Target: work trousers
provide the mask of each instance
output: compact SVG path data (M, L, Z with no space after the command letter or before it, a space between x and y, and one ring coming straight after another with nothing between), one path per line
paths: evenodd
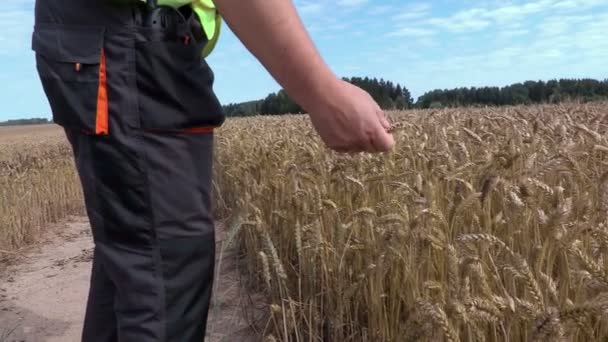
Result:
M186 15L187 21L169 29L155 29L142 26L145 8L134 4L115 5L109 0L37 0L32 46L36 54L37 70L56 123L62 126L72 147L95 245L91 281L82 336L84 342L203 341L212 291L215 256L214 225L211 212L211 200L214 129L222 124L224 119L220 104L212 91L213 73L200 54L206 40L201 35L201 27L194 15Z

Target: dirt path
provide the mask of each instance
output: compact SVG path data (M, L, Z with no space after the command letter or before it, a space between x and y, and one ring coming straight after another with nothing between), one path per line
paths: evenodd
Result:
M78 218L71 221L63 228L48 234L46 241L8 270L0 279L0 342L79 342L83 315L88 290L93 246L91 242L88 223L85 219ZM253 342L261 340L247 322L251 320L255 311L242 309L251 305L250 296L240 284L234 249L228 249L223 252L222 266L216 288L214 302L208 327L208 337L205 341L214 342L232 341ZM218 226L218 252L226 234Z

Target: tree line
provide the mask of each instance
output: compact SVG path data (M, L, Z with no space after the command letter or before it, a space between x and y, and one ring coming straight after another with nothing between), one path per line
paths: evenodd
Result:
M521 83L517 83L502 87L464 87L452 89L438 89L424 93L415 103L410 92L405 86L388 80L366 77L351 77L344 80L360 87L369 93L383 110L398 110L414 108L432 108L478 106L497 106L548 103L559 103L565 101L578 100L585 101L608 100L608 78L602 81L593 79L564 79L544 81L528 81ZM304 112L302 108L290 98L284 90L269 94L265 99L238 103L228 104L223 107L227 117L261 115L279 115L289 113L295 114ZM45 124L53 122L44 118L33 118L12 120L0 122L0 126Z
M26 125L30 125L47 124L52 122L45 118L31 118L29 119L20 119L10 120L2 122L0 122L0 126L9 126Z
M591 79L561 79L546 81L527 81L523 83L517 83L503 87L483 87L459 88L447 90L434 90L426 93L419 98L416 107L423 108L457 107L479 105L497 106L526 104L557 103L572 100L593 101L597 100L608 99L608 79L602 81Z
M343 78L343 80L360 87L369 93L384 110L399 109L407 109L413 107L413 101L410 91L405 87L397 83L381 79L365 77L353 77L351 78ZM278 115L288 113L296 114L305 112L302 108L290 98L284 90L277 91L279 92L269 94L265 99L240 103L232 103L224 106L224 110L227 116L248 116L260 114L273 115Z
M517 83L502 87L464 87L452 89L439 89L428 92L419 97L416 102L412 99L410 91L403 85L382 79L364 77L343 78L343 79L366 90L384 110L418 108L433 108L474 106L478 105L499 106L525 104L556 103L573 100L591 101L608 99L608 79L602 81L591 79L564 79L544 81L528 81L521 83ZM303 113L302 108L291 99L284 90L269 94L265 99L223 106L228 116L247 116L259 114L277 115L287 113Z

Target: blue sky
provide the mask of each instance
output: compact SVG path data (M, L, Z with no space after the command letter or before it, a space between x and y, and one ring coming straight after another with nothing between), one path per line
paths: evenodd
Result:
M431 89L463 86L504 85L525 80L570 77L608 78L608 0L536 0L528 1L466 0L408 1L386 0L295 0L296 5L315 43L333 70L340 76L375 76L401 83L410 89L415 98ZM36 75L33 54L30 49L34 2L30 0L3 0L0 21L0 120L23 117L50 117L50 111ZM278 85L230 31L224 26L223 36L215 52L208 60L216 75L215 89L221 101L225 103L257 99L279 89Z

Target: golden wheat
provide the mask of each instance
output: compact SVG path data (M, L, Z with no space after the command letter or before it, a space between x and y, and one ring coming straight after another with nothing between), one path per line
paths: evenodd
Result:
M390 113L397 145L393 152L383 155L339 155L324 148L305 116L247 118L230 120L218 135L215 179L219 210L247 222L255 221L259 228L242 230L239 239L252 284L269 295L269 303L282 309L274 311L266 335L281 341L512 341L549 340L582 341L608 339L605 301L591 301L608 292L607 187L608 103L549 106L433 110ZM274 273L269 287L269 273Z
M232 119L217 133L214 187L216 214L233 218L251 285L267 294L269 319L265 333L267 341L530 341L535 340L598 341L608 339L608 203L607 166L608 103L524 107L422 110L390 113L397 145L393 152L382 155L340 155L325 149L305 116L267 117ZM81 210L81 195L70 151L59 130L43 134L23 129L0 130L0 250L10 251L35 240L44 225Z
M64 219L69 214L83 214L82 196L77 176L71 156L71 151L67 142L57 127L48 125L47 126L11 127L0 128L0 251L0 257L37 240L43 229L48 228L48 224Z

